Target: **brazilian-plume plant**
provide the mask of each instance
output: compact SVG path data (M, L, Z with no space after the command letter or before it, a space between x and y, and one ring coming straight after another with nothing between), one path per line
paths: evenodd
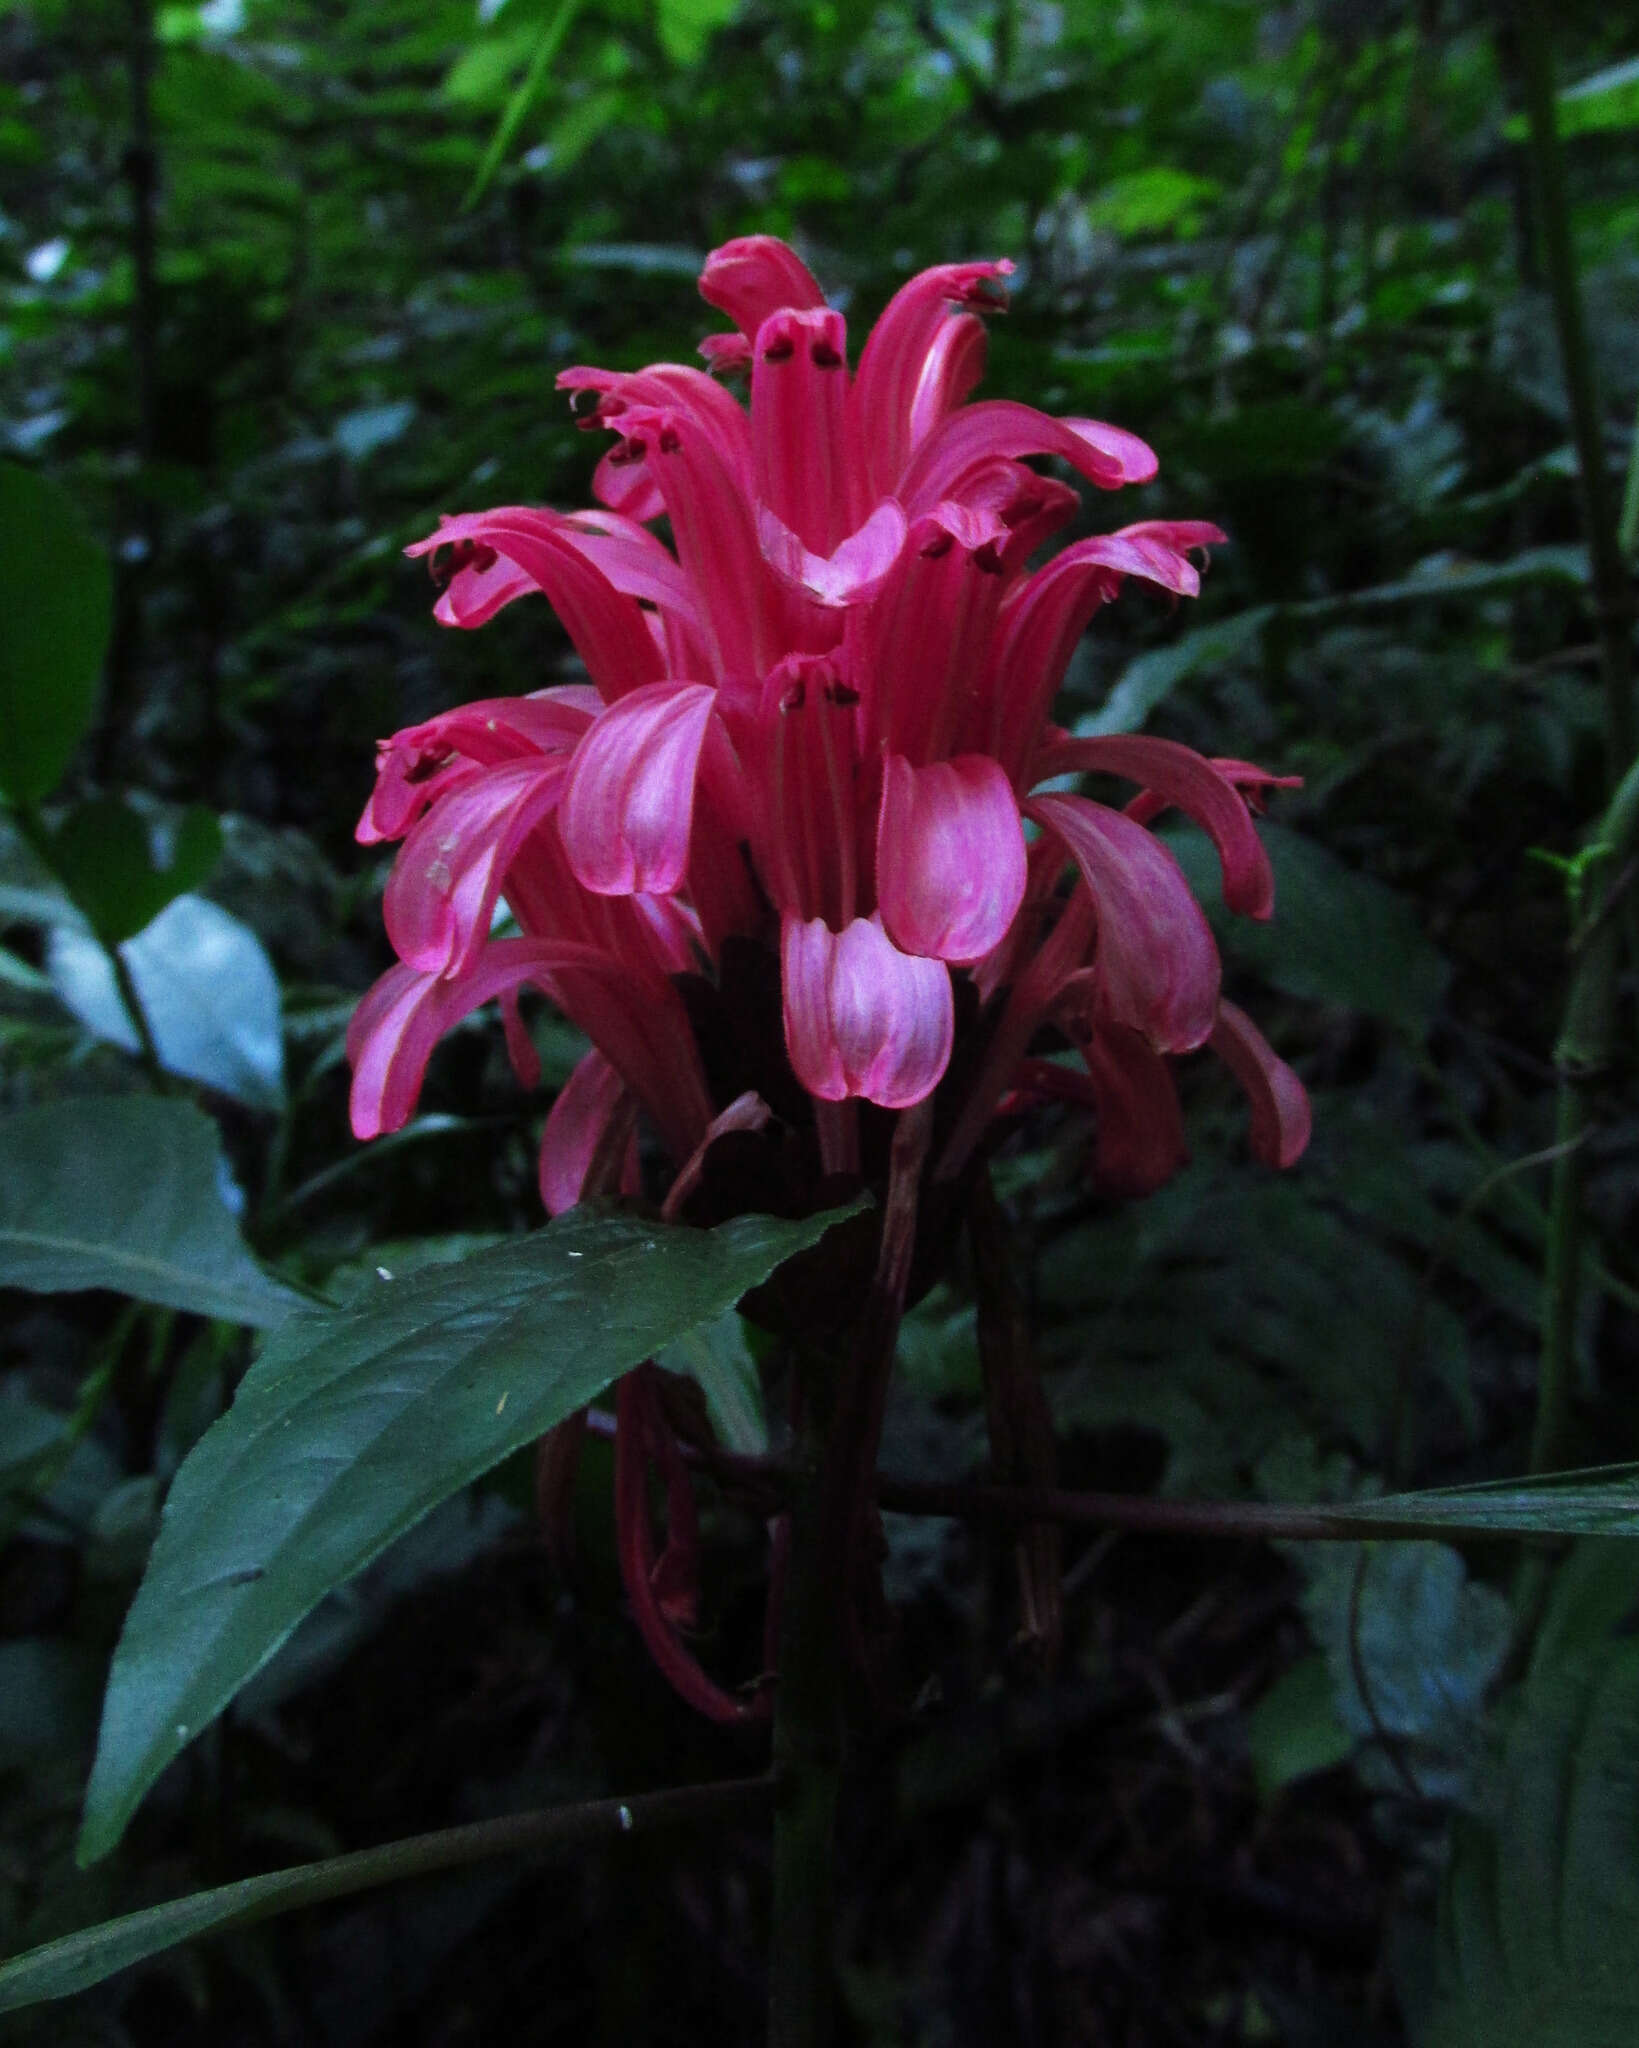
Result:
M727 1722L773 1716L778 1789L773 1968L776 2039L819 2037L830 1816L850 1703L870 1694L875 1584L871 1494L885 1383L907 1290L934 1279L996 1143L1036 1104L1067 1101L1091 1118L1090 1172L1105 1193L1139 1197L1163 1185L1187 1157L1172 1061L1209 1048L1246 1092L1253 1155L1284 1168L1305 1149L1310 1117L1302 1084L1220 987L1220 962L1206 917L1153 822L1175 807L1211 836L1231 912L1268 919L1274 886L1253 819L1278 775L1148 735L1073 736L1051 714L1071 654L1095 613L1135 577L1179 598L1198 592L1197 558L1225 535L1207 521L1144 521L1048 550L1083 508L1077 489L1028 465L1048 456L1102 493L1149 480L1157 458L1129 431L972 394L985 369L986 317L1006 308L1007 261L940 265L901 287L850 364L844 319L791 248L759 235L714 250L699 289L734 324L700 345L707 365L562 372L584 428L608 432L589 511L510 506L449 517L408 552L430 560L443 624L474 629L517 600L544 595L578 652L587 680L465 705L384 740L359 839L403 841L385 893L385 924L399 959L361 1002L350 1033L353 1129L367 1139L410 1118L436 1041L473 1009L496 998L519 1081L540 1079L519 995L538 990L592 1043L544 1121L539 1191L553 1215L596 1195L657 1204L668 1220L709 1225L750 1209L801 1216L864 1186L877 1196L867 1234L835 1235L796 1283L760 1295L794 1361L789 1399L805 1492L776 1522L764 1669L708 1674L691 1645L699 1561L690 1464L653 1366L628 1374L618 1390L615 1497L622 1574L633 1615L661 1669L696 1709ZM551 1493L573 1468L572 1424L542 1451ZM1131 788L1121 808L1066 788L1084 772ZM665 1548L650 1527L649 1475L664 1480ZM517 935L492 936L502 902Z

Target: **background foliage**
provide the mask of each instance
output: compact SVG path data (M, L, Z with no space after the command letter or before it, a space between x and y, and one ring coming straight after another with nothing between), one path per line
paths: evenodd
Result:
M588 1455L573 1576L549 1568L530 1523L527 1457L446 1503L322 1604L158 1784L117 1854L82 1871L71 1853L107 1665L172 1477L251 1361L248 1335L316 1288L335 1301L539 1224L532 1157L545 1097L522 1102L487 1026L441 1053L417 1123L366 1151L347 1137L341 1031L379 965L382 863L350 842L377 736L460 700L539 688L571 663L542 607L517 606L480 637L440 633L401 549L446 509L586 499L592 454L549 387L558 366L671 358L711 325L692 280L713 242L757 229L794 237L856 325L923 264L1005 252L1021 264L987 389L1136 428L1163 469L1125 516L1213 516L1232 533L1195 608L1124 599L1078 655L1066 722L1157 731L1306 777L1270 828L1278 922L1223 932L1230 977L1315 1093L1316 1143L1300 1172L1277 1180L1245 1164L1236 1104L1196 1076L1190 1171L1142 1206L1094 1201L1077 1137L1044 1118L1004 1160L1070 1484L1302 1502L1519 1473L1531 1433L1558 1011L1574 910L1564 873L1603 797L1597 653L1567 411L1526 182L1515 31L1477 0L922 0L208 0L37 0L0 9L0 384L4 390L0 815L0 1279L0 1946L10 1950L187 1889L521 1805L756 1768L756 1739L702 1727L664 1691L619 1609L603 1452ZM1065 1658L1044 1682L1018 1649L1007 1543L890 1516L909 1694L845 1823L849 2028L860 2043L1629 2043L1638 2033L1639 1805L1632 1551L1591 1537L1557 1564L1530 1659L1515 1647L1513 1548L1283 1546L1072 1536ZM176 1951L73 2002L4 2021L21 2039L124 2043L756 2040L767 1854L751 1825L721 1844L634 1841L566 1871L500 1864ZM1608 9L1554 10L1575 232L1618 489L1639 394L1639 78ZM1582 1153L1590 1212L1569 1464L1636 1454L1636 1115L1618 1076ZM984 1459L972 1312L960 1277L913 1318L886 1453L899 1474L960 1477ZM757 1629L757 1524L726 1504L711 1519L712 1637L731 1659ZM126 1267L75 1267L59 1240L86 1231L87 1158ZM747 1449L761 1426L733 1328L704 1349L732 1361ZM575 1035L538 1020L549 1085L569 1071Z

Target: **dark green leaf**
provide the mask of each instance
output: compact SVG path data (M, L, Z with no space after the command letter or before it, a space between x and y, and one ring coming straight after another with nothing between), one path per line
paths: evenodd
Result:
M1326 1511L1381 1533L1431 1534L1446 1530L1529 1536L1565 1535L1639 1537L1639 1464L1624 1464L1552 1475L1530 1481L1500 1481L1471 1486L1388 1496Z
M1420 1039L1426 1034L1450 973L1410 904L1375 879L1348 867L1318 843L1279 825L1260 826L1276 878L1275 916L1268 925L1221 914L1216 856L1200 834L1169 831L1167 839L1212 917L1226 951L1277 987L1308 999L1333 1003L1383 1019Z
M103 797L76 806L54 833L50 845L51 865L104 944L117 944L143 930L174 898L201 885L214 869L222 848L221 824L214 813L200 805L189 808L177 822L157 861L149 822L120 798Z
M722 1313L791 1255L814 1243L842 1211L796 1223L746 1216L706 1233L576 1210L531 1236L400 1281L384 1280L347 1311L299 1316L265 1346L228 1412L193 1450L174 1482L162 1532L115 1658L80 1847L85 1862L108 1852L158 1773L223 1707L329 1590L351 1577L430 1509L601 1392L619 1374Z
M593 1843L615 1841L632 1830L758 1809L768 1801L767 1780L744 1779L530 1812L512 1814L253 1877L123 1916L48 1943L0 1965L0 2014L75 1994L155 1955L197 1937L405 1879L459 1867L496 1855L560 1852Z
M224 1199L217 1130L198 1109L178 1101L133 1096L108 1100L78 1098L0 1118L0 1284L44 1292L106 1287L146 1301L262 1327L278 1324L301 1299L261 1272L247 1251Z
M1629 2048L1639 2036L1639 1973L1634 1966L1639 1914L1639 1645L1626 1643L1598 1654L1584 1655L1533 1676L1513 1704L1485 1818L1460 1819L1441 1899L1436 2004L1423 2048Z
M71 499L54 482L12 464L0 462L0 616L6 623L0 639L0 791L19 804L38 803L55 787L94 710L112 614L112 577L107 557L86 530Z
M1310 1654L1288 1669L1258 1702L1248 1720L1248 1740L1259 1790L1266 1799L1296 1779L1330 1768L1347 1759L1354 1749L1354 1738L1340 1721L1334 1704L1332 1683L1323 1657Z
M1179 683L1203 668L1239 659L1254 645L1276 610L1273 606L1263 606L1188 632L1136 657L1126 668L1102 705L1076 722L1077 734L1092 735L1137 731Z

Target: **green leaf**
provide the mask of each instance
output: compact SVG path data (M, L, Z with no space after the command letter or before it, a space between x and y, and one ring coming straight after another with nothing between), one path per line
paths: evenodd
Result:
M284 1100L279 988L273 967L252 930L207 898L182 894L121 949L164 1068L260 1109L278 1111ZM86 933L59 926L50 933L46 964L58 996L94 1035L134 1053L140 1044L106 950Z
M1237 660L1254 644L1275 612L1273 606L1261 606L1189 632L1163 646L1140 655L1130 662L1100 708L1076 721L1077 735L1100 735L1141 730L1151 712L1170 695L1177 684L1204 667Z
M688 67L698 63L712 34L733 19L738 7L738 0L656 0L658 36L666 55L677 65Z
M150 1302L265 1328L281 1322L302 1299L263 1273L248 1253L224 1199L217 1129L201 1111L180 1101L136 1097L63 1101L0 1118L0 1284L41 1292L107 1288Z
M1532 1647L1530 1676L1546 1674L1581 1652L1602 1649L1613 1635L1629 1631L1639 1605L1639 1574L1635 1574L1633 1554L1618 1537L1586 1537L1576 1544L1555 1570L1551 1593Z
M357 1572L428 1511L601 1392L619 1374L716 1317L849 1211L793 1222L745 1216L706 1233L576 1209L531 1236L400 1281L381 1281L348 1310L297 1317L267 1343L228 1412L195 1447L174 1481L161 1534L116 1653L79 1852L87 1863L111 1850L148 1786L271 1655L324 1595Z
M1602 69L1557 93L1557 129L1562 137L1639 126L1639 58L1633 58ZM1523 141L1529 133L1526 117L1517 114L1505 124L1503 133L1509 140Z
M1222 192L1218 181L1159 164L1118 177L1102 187L1087 206L1090 223L1126 239L1174 232L1189 235L1198 231L1204 211Z
M1311 1654L1287 1670L1258 1702L1248 1720L1248 1741L1259 1791L1266 1800L1287 1784L1345 1761L1354 1749L1354 1738L1338 1718L1325 1659Z
M1303 1599L1304 1614L1329 1666L1338 1718L1358 1741L1393 1743L1394 1757L1368 1750L1371 1782L1386 1786L1408 1770L1425 1796L1444 1800L1461 1797L1480 1759L1487 1693L1508 1650L1514 1626L1509 1603L1494 1589L1470 1577L1463 1558L1449 1546L1433 1543L1320 1546L1302 1554L1308 1583Z
M112 576L107 556L87 532L71 499L54 482L13 464L0 462L0 617L6 621L0 640L0 792L18 804L33 804L50 795L94 711L112 615Z
M1431 600L1505 595L1516 590L1544 585L1587 586L1591 573L1587 548L1572 544L1555 544L1529 549L1498 563L1477 562L1453 555L1431 556L1407 578L1290 606L1291 616L1318 622Z
M1386 1496L1324 1511L1343 1522L1382 1534L1431 1534L1453 1531L1522 1536L1600 1536L1639 1537L1639 1464L1624 1464L1559 1473L1527 1481L1503 1480L1462 1487Z
M518 128L543 90L549 70L580 7L581 0L562 0L541 27L527 71L505 107L464 202L468 210L477 203L504 158Z
M770 1794L767 1779L741 1779L501 1816L249 1878L108 1921L43 1945L0 1965L0 2014L70 1996L183 1942L380 1886L502 1855L555 1853L619 1839L632 1831L764 1809Z
M1427 1032L1449 976L1448 966L1426 935L1411 904L1374 878L1348 867L1317 842L1276 824L1259 826L1276 880L1275 915L1268 925L1221 914L1216 858L1202 834L1169 829L1166 839L1211 915L1225 951L1276 987L1307 999L1338 1004L1390 1022L1420 1040Z
M201 885L215 868L222 849L222 829L216 814L203 806L192 806L161 836L151 832L149 822L121 798L102 797L77 805L53 834L49 843L51 866L104 944L117 944L143 930L174 898Z
M760 1381L742 1318L731 1308L714 1321L691 1330L656 1361L665 1369L694 1378L701 1388L714 1429L727 1449L739 1455L760 1456L768 1453L769 1441Z
M1639 2036L1639 1972L1633 1967L1639 1921L1639 1644L1624 1643L1599 1654L1582 1656L1531 1677L1506 1717L1502 1755L1490 1778L1487 1817L1459 1819L1440 1903L1435 2007L1422 2048L1629 2048Z

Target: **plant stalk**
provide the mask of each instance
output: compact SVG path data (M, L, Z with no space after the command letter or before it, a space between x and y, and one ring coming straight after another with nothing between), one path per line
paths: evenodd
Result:
M1612 792L1633 758L1635 746L1632 682L1633 594L1623 555L1604 444L1603 420L1575 258L1565 180L1563 152L1557 126L1553 62L1543 0L1516 0L1522 83L1545 272L1552 302L1577 458L1598 622L1605 703L1607 786Z
M845 1679L853 1647L850 1628L873 1492L887 1382L893 1362L915 1238L919 1191L932 1129L931 1101L901 1113L893 1141L878 1266L843 1368L833 1384L826 1360L813 1361L804 1380L773 1730L773 1762L776 1787L770 1956L770 2048L824 2048L832 2033L835 1822L845 1748Z
M1558 1077L1555 1160L1550 1196L1538 1404L1530 1457L1531 1473L1549 1471L1562 1462L1574 1360L1582 1228L1580 1151L1585 1134L1592 1128L1598 1091L1616 1057L1619 985L1626 913L1634 900L1633 862L1639 858L1639 763L1630 765L1593 840L1592 904L1573 939L1573 968L1554 1062Z

